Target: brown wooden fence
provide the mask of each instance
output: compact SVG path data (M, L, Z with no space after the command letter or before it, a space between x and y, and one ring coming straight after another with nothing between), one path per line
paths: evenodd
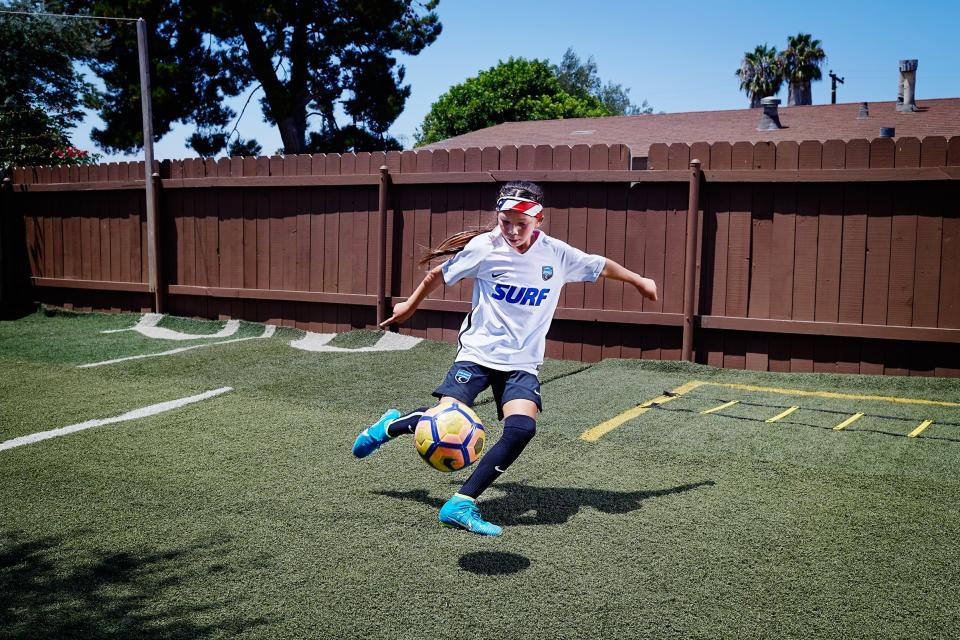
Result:
M238 317L328 332L375 325L378 299L392 303L410 294L424 272L415 264L424 248L459 230L491 223L497 182L520 177L544 181L547 194L546 232L588 251L604 254L658 281L661 299L653 304L615 281L566 286L548 342L548 356L595 361L605 357L681 358L685 283L693 284L694 357L715 366L793 371L960 375L960 138L915 139L651 146L647 171L631 171L628 150L622 146L533 147L175 161L158 166L161 284L168 312L205 317ZM18 169L4 195L6 290L29 278L31 299L81 308L148 309L156 302L148 284L142 162L82 168ZM469 282L438 290L402 331L453 342L471 296ZM692 159L700 160L696 262L696 273L684 276ZM381 165L388 167L390 178L385 240L385 284L380 291L377 266L380 248L378 203Z

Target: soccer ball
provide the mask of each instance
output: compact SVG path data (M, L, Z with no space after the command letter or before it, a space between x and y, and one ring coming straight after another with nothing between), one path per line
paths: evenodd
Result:
M417 451L427 464L440 471L447 472L457 471L474 463L481 455L485 441L485 430L478 416L468 407L458 402L441 404L426 411L416 426L414 440Z

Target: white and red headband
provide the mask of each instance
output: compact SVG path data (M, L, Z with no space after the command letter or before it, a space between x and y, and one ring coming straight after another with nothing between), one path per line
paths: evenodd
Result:
M496 207L498 212L516 212L525 214L535 218L542 219L543 206L533 200L516 196L506 196L498 199Z

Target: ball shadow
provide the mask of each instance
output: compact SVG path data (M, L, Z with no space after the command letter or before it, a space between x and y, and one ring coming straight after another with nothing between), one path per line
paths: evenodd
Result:
M480 575L503 575L517 573L528 569L531 563L529 559L521 555L507 552L496 552L480 551L465 554L459 558L458 564L463 570Z

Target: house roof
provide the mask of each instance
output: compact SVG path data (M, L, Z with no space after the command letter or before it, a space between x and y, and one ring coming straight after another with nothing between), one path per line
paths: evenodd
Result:
M756 131L762 109L749 109L553 120L504 123L427 145L424 149L441 149L530 145L627 144L633 157L646 157L651 143L732 142L791 141L840 139L846 141L859 138L872 139L877 138L881 127L895 127L895 137L960 136L960 98L944 98L917 101L922 111L911 113L896 113L894 101L869 103L869 118L857 119L860 103L780 107L779 116L783 129L772 131Z

